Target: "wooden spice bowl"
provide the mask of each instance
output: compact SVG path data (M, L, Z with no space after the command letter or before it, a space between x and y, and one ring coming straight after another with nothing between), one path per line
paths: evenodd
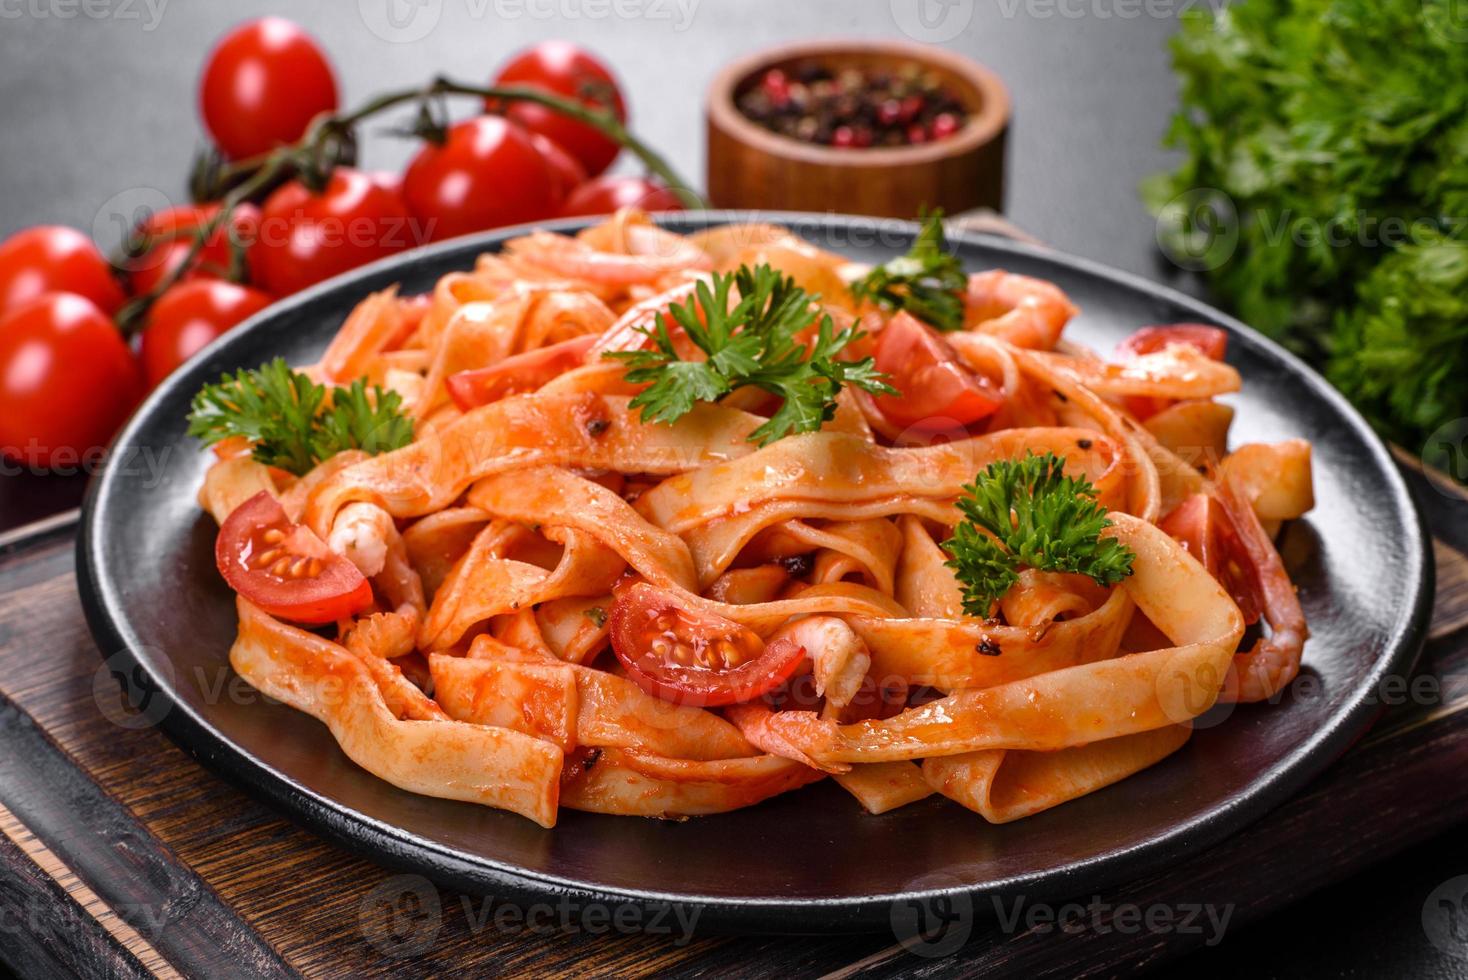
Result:
M707 186L711 204L724 208L852 213L914 219L923 208L941 207L950 214L980 207L1001 209L1004 183L1004 142L1011 110L1008 90L993 72L961 56L933 45L858 40L805 42L765 51L729 65L714 79L707 100ZM913 62L934 73L963 105L968 117L960 130L947 138L909 146L854 149L808 143L770 131L742 114L734 100L772 67L788 71L813 61L835 72L848 68L893 72Z

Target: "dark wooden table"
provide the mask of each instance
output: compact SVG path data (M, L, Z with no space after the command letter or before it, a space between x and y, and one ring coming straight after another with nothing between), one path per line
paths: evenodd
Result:
M771 42L830 34L902 37L902 27L940 42L997 68L1014 91L1008 214L1056 247L1199 291L1155 254L1152 222L1136 202L1135 182L1170 161L1156 144L1175 99L1164 44L1186 2L1137 4L1131 0L927 0L931 26L913 28L909 0L714 0L643 3L634 17L596 15L594 5L429 1L399 7L437 20L415 41L385 39L381 10L390 2L178 4L131 0L82 5L46 1L7 8L0 30L0 120L6 136L0 183L0 235L37 222L67 222L113 241L119 215L140 201L180 197L186 161L198 139L192 82L206 47L231 23L273 8L306 24L333 52L347 102L439 72L485 78L508 52L544 37L565 36L599 49L625 79L636 128L695 180L702 176L701 90L720 63ZM441 892L438 942L424 959L396 956L424 936L417 891L287 825L207 773L155 732L113 726L92 694L99 656L83 632L70 576L70 529L62 524L0 549L0 729L11 742L0 755L29 762L53 809L29 813L38 841L5 815L0 825L0 956L21 972L50 975L57 968L135 976L139 967L199 974L209 952L264 973L281 959L306 973L612 971L686 974L733 970L923 975L1009 966L1026 973L1122 972L1181 953L1197 942L1120 943L1121 936L998 935L981 930L959 958L910 957L888 937L824 940L707 940L682 948L665 939L474 931L484 906ZM1461 683L1454 702L1402 705L1316 787L1200 864L1193 895L1239 906L1221 946L1174 961L1164 971L1197 976L1459 976L1468 965L1461 937L1424 930L1449 923L1437 887L1468 871L1468 844L1460 839L1465 784ZM0 528L13 527L78 503L86 480L0 473ZM1430 653L1447 679L1464 677L1461 574L1445 596ZM1460 568L1468 543L1468 509L1429 490L1444 569ZM366 149L370 166L398 167L410 148L375 136ZM1140 883L1126 894L1166 905L1165 883ZM1204 873L1212 860L1239 872L1225 884ZM13 766L0 775L0 792L22 784ZM414 35L428 22L415 19L394 37Z

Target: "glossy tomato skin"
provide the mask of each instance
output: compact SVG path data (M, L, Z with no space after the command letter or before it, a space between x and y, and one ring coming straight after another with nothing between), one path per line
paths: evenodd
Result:
M619 121L626 122L626 107L615 79L607 67L587 51L567 41L553 40L536 45L512 58L495 79L495 84L537 87L597 107L611 110ZM605 171L618 154L620 146L595 128L536 104L517 102L504 107L504 113L529 130L549 137L580 161L588 174L594 177ZM490 111L500 111L491 100L485 106Z
M556 213L555 184L548 163L533 144L528 133L513 122L494 116L480 116L452 125L442 146L427 143L410 163L403 177L403 192L410 209L430 239L436 241L498 227L541 219Z
M114 314L126 299L125 294L106 259L91 240L81 232L65 226L37 226L19 231L0 244L0 317L48 292L70 292L90 299L104 314Z
M1120 344L1118 350L1125 355L1144 355L1162 350L1170 344L1181 344L1194 347L1210 359L1222 361L1227 353L1227 333L1221 328L1196 323L1179 323L1162 326L1147 326L1135 331Z
M345 167L336 167L321 194L310 192L299 180L292 180L275 191L265 202L251 259L258 270L258 284L275 296L284 296L359 266L421 243L402 196L390 180Z
M460 410L467 411L520 392L533 391L562 374L586 363L588 354L599 337L594 334L587 334L504 358L489 367L462 371L449 376L445 383L448 392Z
M142 384L137 362L112 322L89 298L69 293L48 293L11 311L0 319L0 452L17 461L42 467L72 466L101 452L142 395Z
M1264 604L1259 576L1242 541L1237 527L1222 503L1208 494L1198 493L1185 499L1159 522L1159 528L1177 541L1224 586L1238 606L1246 624L1258 622Z
M529 132L529 138L545 162L552 180L554 196L557 201L564 202L570 194L587 180L588 175L579 161L553 140L539 133Z
M225 520L215 541L216 566L230 587L270 615L293 622L311 624L330 623L361 611L374 601L370 584L349 560L330 551L308 528L291 523L279 502L266 490L241 503Z
M156 240L157 244L127 261L125 265L135 296L150 292L185 259L192 247L192 238L179 234L200 228L216 216L220 208L218 203L178 205L156 212L132 230L135 241ZM259 233L261 211L247 201L237 206L231 215L228 227L221 227L207 240L195 258L195 265L183 278L221 278L230 270L232 259L230 236L232 232L245 247L246 271L254 275L251 248Z
M729 620L682 606L675 594L641 581L617 589L609 617L612 650L631 678L647 692L672 703L708 708L752 701L788 682L805 660L805 649L783 638L766 645L753 631Z
M926 432L970 425L992 415L1003 403L1002 395L987 378L972 371L961 364L952 348L932 329L905 312L900 312L886 325L876 339L874 356L877 369L891 377L890 383L902 394L875 396L875 404L894 425Z
M139 354L148 388L154 387L180 365L209 343L239 323L268 306L273 301L271 296L259 290L225 281L200 279L176 284L163 293L149 311L147 324L141 336Z
M1221 361L1225 359L1227 351L1227 333L1220 328L1196 323L1179 323L1163 326L1146 326L1129 335L1116 349L1123 359L1158 352L1170 345L1178 344L1193 347L1211 359ZM1134 395L1123 398L1126 408L1139 420L1144 421L1173 404L1174 400L1159 397Z
M672 190L647 178L635 176L604 176L595 178L579 186L568 196L561 209L562 217L609 214L625 207L631 207L650 212L684 211L684 204Z
M337 109L337 85L330 65L314 39L293 22L279 17L267 17L240 25L220 40L207 59L200 82L200 108L206 128L221 151L230 160L261 155L279 145L298 141L316 115Z

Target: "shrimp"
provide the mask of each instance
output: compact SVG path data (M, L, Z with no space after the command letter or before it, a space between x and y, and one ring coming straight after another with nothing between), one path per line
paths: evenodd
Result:
M817 693L824 696L830 704L838 708L846 706L857 693L871 666L870 653L865 643L845 621L836 616L817 616L803 618L783 627L774 634L770 642L783 638L803 647L812 664Z
M1217 485L1218 498L1234 524L1259 588L1263 617L1270 629L1270 635L1259 640L1250 651L1235 654L1219 699L1231 702L1256 702L1273 697L1298 675L1304 645L1309 633L1299 599L1278 553L1252 508L1225 474Z
M624 254L599 251L577 239L549 232L534 232L527 236L510 241L505 248L516 258L563 276L605 285L625 287L656 282L665 275L691 269L707 270L712 265L703 251L680 237L676 243L667 238L638 234L635 241L640 250L638 254Z
M1048 350L1054 348L1064 327L1079 310L1058 287L1048 281L995 269L971 275L965 300L965 327L995 336L1018 347Z
M379 574L386 567L390 539L396 532L391 515L381 508L371 503L355 502L344 507L334 521L327 543L331 550L347 558L369 579Z

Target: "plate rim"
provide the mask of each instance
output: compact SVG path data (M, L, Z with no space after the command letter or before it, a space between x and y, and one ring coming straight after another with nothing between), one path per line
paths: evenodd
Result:
M949 228L948 239L1065 268L1160 300L1219 325L1266 357L1283 363L1344 421L1367 448L1373 468L1384 476L1391 502L1402 517L1404 564L1416 573L1410 585L1410 614L1391 628L1379 656L1323 725L1251 781L1240 798L1218 804L1146 841L1067 864L978 883L848 897L708 896L651 888L611 887L538 872L480 855L473 856L371 816L313 790L233 743L173 693L132 649L142 641L128 626L123 598L105 572L98 523L104 499L117 481L109 461L93 479L82 508L76 544L76 573L84 614L103 661L121 681L140 685L132 694L161 699L158 727L184 751L251 796L336 845L393 868L420 873L469 893L493 893L525 904L551 896L655 911L674 905L697 911L699 930L775 933L849 932L891 929L896 904L1045 893L1057 898L1099 890L1152 873L1190 851L1210 846L1258 819L1335 761L1381 712L1370 696L1390 672L1409 673L1425 642L1435 579L1426 522L1382 439L1347 400L1301 359L1239 320L1168 285L1085 258L991 234ZM532 228L569 232L595 222L596 218L573 218L498 229L406 251L348 272L278 302L209 345L200 357L224 353L272 320L338 291L361 291L361 284L398 268L460 254L471 264L474 256ZM694 229L757 219L802 228L879 227L911 238L920 226L912 221L815 212L710 210L657 215L660 223ZM186 375L182 372L155 388L114 438L114 446L132 442ZM813 910L826 916L813 923Z

